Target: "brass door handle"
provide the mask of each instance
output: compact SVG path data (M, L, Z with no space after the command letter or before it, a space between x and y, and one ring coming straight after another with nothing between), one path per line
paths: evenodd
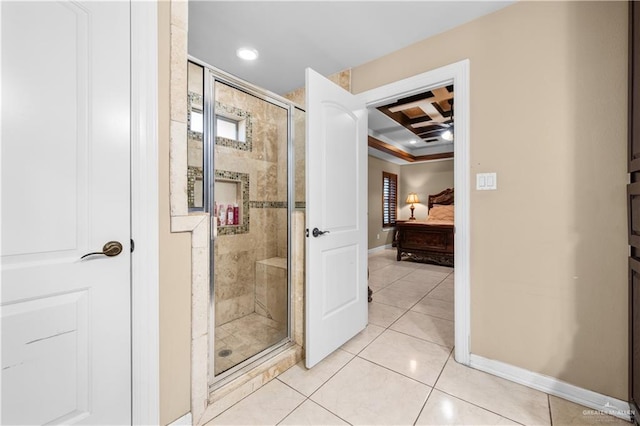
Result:
M122 251L123 248L121 243L117 241L108 241L103 247L102 252L92 252L84 255L79 259L83 259L89 256L96 255L104 255L109 257L113 257L119 255Z

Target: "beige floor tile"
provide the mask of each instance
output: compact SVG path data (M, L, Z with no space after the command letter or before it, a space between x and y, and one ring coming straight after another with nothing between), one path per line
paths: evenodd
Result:
M380 284L373 282L369 281L368 284L369 288L375 293L387 287L392 284L386 283L388 284Z
M379 303L374 300L373 302L369 303L368 310L368 322L375 325L386 328L399 318L407 310Z
M444 280L447 277L448 273L428 270L424 269L417 269L401 278L406 281L423 282L431 284L438 284Z
M600 425L615 426L619 425L629 426L630 423L618 418L605 414L599 412L569 401L550 395L549 400L553 426L574 425Z
M362 359L357 357L333 377L315 393L311 396L312 400L348 422L357 425L399 425L412 424L417 418L431 388L425 385Z
M360 357L368 360L433 387L449 356L451 351L445 347L437 344L428 342L390 330L387 330L359 354Z
M417 312L410 311L405 314L390 327L393 330L448 347L453 349L454 343L454 322L434 317Z
M378 270L370 271L369 276L369 282L374 284L381 285L389 284L409 274L415 270L414 268L392 264L379 269Z
M212 420L208 425L275 425L288 415L305 400L305 397L288 386L277 380L273 380L245 398Z
M351 339L342 346L341 349L354 354L358 354L362 350L385 330L385 328L373 324L369 324L366 328Z
M396 289L405 293L416 294L414 295L422 296L426 295L438 285L438 282L434 281L408 281L402 278L389 285L387 288L392 289Z
M454 285L453 281L446 281L440 284L427 295L428 298L442 300L453 303L454 301Z
M416 425L479 425L517 424L496 414L454 397L434 389L430 395L426 404L417 420Z
M278 379L305 395L309 396L323 384L341 368L353 358L354 354L338 349L312 368L308 370L304 365L304 361L300 362L278 376Z
M451 356L435 386L437 389L473 404L525 425L549 425L550 421L547 394L459 364Z
M413 293L406 293L396 288L387 287L375 293L375 302L397 307L405 310L410 308L419 301L424 296Z
M369 272L375 271L387 266L394 264L395 260L382 256L370 256L368 260L368 266Z
M452 267L440 265L431 264L427 263L420 263L418 268L422 269L435 272L441 272L449 274L453 272L454 268Z
M454 303L452 302L425 297L412 307L411 310L433 316L439 318L454 321Z
M312 401L307 400L282 421L279 425L306 426L325 425L329 426L334 425L347 425L349 424Z

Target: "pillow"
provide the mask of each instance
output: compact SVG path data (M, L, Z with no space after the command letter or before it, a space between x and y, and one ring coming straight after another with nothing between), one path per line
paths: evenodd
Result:
M451 221L452 223L454 220L454 205L434 205L429 211L427 220Z

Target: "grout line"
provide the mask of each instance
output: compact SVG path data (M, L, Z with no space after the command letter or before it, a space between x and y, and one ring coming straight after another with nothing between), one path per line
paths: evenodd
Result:
M553 417L551 407L550 396L551 395L547 394L547 400L549 413L550 425L553 426Z
M413 337L411 338L417 339L424 342L435 344L439 346L443 347L449 350L453 350L453 347L445 344L436 342L423 338L412 335L402 331L400 331L393 329L389 329L390 331L398 333L408 337Z
M448 362L456 362L453 353L453 348L448 360L442 370L435 383L433 388L438 391L451 397L469 404L488 412L490 412L501 417L514 422L520 425L523 424L511 418L487 408L468 400L437 387L439 381L441 376L445 369ZM470 368L472 367L463 366L466 368Z
M325 385L335 376L341 371L357 357L357 355L354 355L350 352L344 351L345 352L354 356L351 356L353 357L337 370L329 377L319 386L309 395L309 399L310 398L321 389ZM325 408L326 410L326 407L322 407ZM338 350L340 350L339 347Z

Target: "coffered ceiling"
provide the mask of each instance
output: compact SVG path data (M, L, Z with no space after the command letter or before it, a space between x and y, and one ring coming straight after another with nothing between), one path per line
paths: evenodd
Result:
M453 84L395 100L384 105L368 108L369 124L369 140L370 154L380 158L402 164L409 162L424 161L434 159L449 158L453 157L453 140L455 136L454 121L454 89Z

